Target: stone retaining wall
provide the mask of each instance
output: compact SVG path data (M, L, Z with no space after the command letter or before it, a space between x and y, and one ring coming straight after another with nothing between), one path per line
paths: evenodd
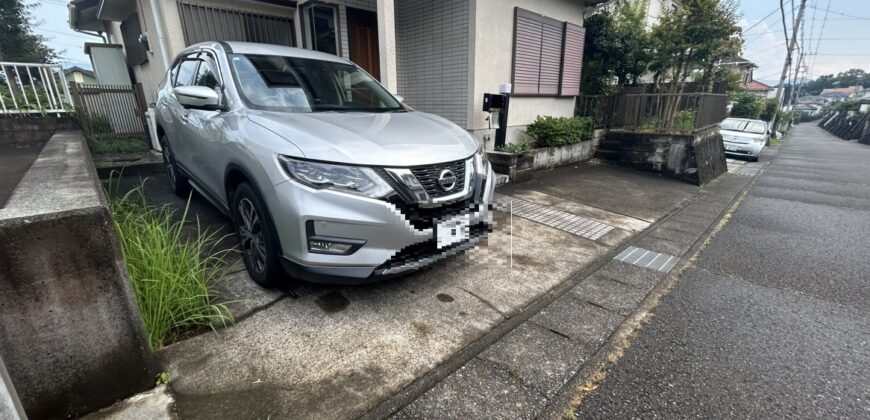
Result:
M658 172L699 185L704 185L727 171L722 139L717 126L690 134L675 134L649 133L614 130L608 132L598 149L597 155L600 159L641 169Z

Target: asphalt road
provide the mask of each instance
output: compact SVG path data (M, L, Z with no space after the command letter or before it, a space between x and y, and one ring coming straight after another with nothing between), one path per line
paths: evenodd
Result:
M693 268L687 270L675 289L664 299L651 323L641 331L620 361L610 371L595 393L586 399L577 414L581 418L870 418L870 187L870 147L837 139L810 123L797 126L724 229L715 236Z

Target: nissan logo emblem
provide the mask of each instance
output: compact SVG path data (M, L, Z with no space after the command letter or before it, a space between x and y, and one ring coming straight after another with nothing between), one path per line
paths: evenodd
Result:
M453 172L449 168L441 171L438 179L438 183L444 191L449 191L453 189L456 185L457 178Z

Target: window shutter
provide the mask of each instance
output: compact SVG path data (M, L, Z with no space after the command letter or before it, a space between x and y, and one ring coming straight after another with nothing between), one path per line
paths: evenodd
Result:
M559 91L563 45L564 23L548 17L543 17L542 22L542 35L541 52L540 73L538 93L542 95L557 95Z
M580 94L580 87L585 36L585 28L566 22L564 28L564 43L560 95L565 96L576 96Z
M540 66L541 62L542 24L543 16L516 7L513 74L513 94L539 94Z

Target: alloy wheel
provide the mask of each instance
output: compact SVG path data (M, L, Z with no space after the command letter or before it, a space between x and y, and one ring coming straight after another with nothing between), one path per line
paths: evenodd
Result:
M249 266L258 273L262 273L266 267L266 260L267 256L263 226L253 203L247 198L243 198L239 201L237 209L239 220L239 233L241 241L241 247Z

